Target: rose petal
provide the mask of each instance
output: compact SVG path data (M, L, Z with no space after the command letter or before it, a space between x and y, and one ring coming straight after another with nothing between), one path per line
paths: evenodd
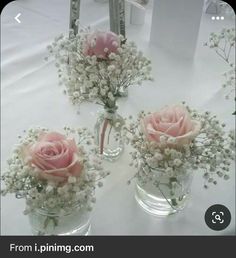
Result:
M169 135L170 136L176 137L180 135L179 134L180 125L183 119L183 117L180 117L179 121L175 122L177 123L172 123L169 127L165 132L165 134Z
M192 121L193 125L193 130L190 131L184 135L183 135L176 137L177 143L178 144L189 144L199 133L201 129L201 123L198 121Z
M71 152L76 153L78 152L78 148L76 144L75 139L67 139L67 143Z
M105 59L107 58L110 53L117 53L117 49L120 45L119 38L115 33L111 32L107 32L95 31L95 32L87 36L87 38L84 45L84 52L83 50L84 55L88 55L90 56L95 55L100 58ZM108 51L104 51L105 47Z
M38 176L43 179L58 182L65 182L69 176L74 176L78 177L81 173L83 169L83 165L81 163L79 159L79 151L77 147L76 143L74 139L66 139L65 136L55 132L48 133L44 133L40 134L39 141L33 144L30 144L27 146L22 147L22 156L23 160L34 167L39 169Z
M36 154L32 154L30 163L33 164L37 167L43 170L54 169L56 169L56 167L49 162L43 158Z
M83 165L80 163L79 158L77 154L74 154L73 156L73 160L71 164L68 167L59 169L48 170L44 171L44 173L57 176L61 176L65 177L74 176L78 177L81 173L83 169Z
M52 166L56 168L64 168L68 166L71 162L71 158L72 158L69 152L69 149L65 148L64 148L60 154L50 157L45 157L45 161Z
M39 142L32 146L31 147L31 151L30 151L32 159L31 162L41 169L47 170L50 169L62 168L67 167L70 163L71 161L68 148L64 147L63 142L54 142L56 143L50 142ZM57 154L57 151L54 151L55 155L51 155L45 154L45 150L48 149L48 150L53 149L51 148L55 149L59 146L61 147L57 150L62 152Z
M63 135L59 133L55 132L51 132L47 133L43 132L44 133L41 133L38 139L38 141L47 141L52 142L57 141L66 140L66 137Z
M187 116L184 116L179 128L179 135L183 135L187 132L191 131L193 127L193 123L190 117L186 115Z
M159 111L149 115L143 118L141 122L141 126L142 130L145 134L148 140L155 141L160 144L160 136L164 136L169 138L170 136L176 138L176 144L185 144L189 143L196 137L202 127L198 121L191 120L190 115L185 107L180 105L170 107L166 107Z
M165 122L159 122L158 127L157 125L157 130L162 132L166 132L173 124L174 123L167 122L169 123Z

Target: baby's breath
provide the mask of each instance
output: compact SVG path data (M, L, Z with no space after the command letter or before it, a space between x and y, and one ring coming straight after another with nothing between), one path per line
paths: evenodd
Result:
M67 137L71 136L75 139L79 150L80 160L83 164L83 170L81 174L78 178L72 176L68 178L67 182L63 184L53 182L39 179L37 176L36 169L28 164L22 159L21 154L22 148L30 143L36 142L39 136L42 131L48 131L48 129L39 127L29 129L24 137L20 137L19 143L15 145L12 156L7 160L8 166L4 174L2 175L1 180L4 181L5 187L1 192L1 194L14 193L17 198L26 198L26 209L24 213L27 214L36 209L47 209L59 212L67 212L76 205L79 207L85 207L89 210L91 210L92 205L95 201L95 189L97 186L102 187L101 181L110 173L103 169L101 157L98 154L97 147L92 146L93 135L86 128L76 129L66 126L64 128L64 133Z
M230 99L232 95L235 100L236 100L235 95L235 73L236 75L235 58L233 54L232 56L231 54L234 49L235 51L235 44L236 40L235 35L235 28L228 29L224 28L223 28L220 33L211 33L208 42L205 43L205 46L207 46L211 49L215 51L215 52L228 66L229 67L227 71L223 74L225 79L223 84L222 87L228 90L227 94L225 96L226 99ZM232 57L233 56L233 61L231 57ZM235 112L232 114L236 114Z
M210 112L200 113L187 106L186 107L193 119L199 121L201 124L201 129L199 135L189 144L178 146L174 145L175 140L171 137L167 139L167 143L172 143L172 145L166 145L166 147L160 147L160 144L156 142L147 140L146 135L142 131L141 125L140 121L149 113L143 111L138 114L138 118L135 122L131 117L130 123L124 129L124 133L126 137L126 142L132 146L134 150L130 152L131 158L130 166L133 166L138 169L133 178L138 178L139 182L146 183L154 177L153 171L159 171L168 176L176 177L182 172L190 169L195 170L201 170L203 173L204 183L205 189L209 183L217 184L217 178L229 179L229 175L231 162L235 157L235 138L234 131L227 132L225 129L225 125L218 120L215 115L211 114Z
M121 35L119 36L121 43L117 53L110 53L107 59L104 60L94 55L92 56L86 56L83 54L86 37L89 33L87 29L82 30L77 34L69 37L63 36L57 37L52 44L48 47L49 53L55 57L56 65L58 72L60 83L65 85L65 92L69 97L73 104L79 104L85 101L89 101L109 107L114 107L117 99L120 97L120 92L132 85L139 85L146 80L153 80L150 75L151 67L151 61L145 57L141 51L138 51L136 44L127 40Z

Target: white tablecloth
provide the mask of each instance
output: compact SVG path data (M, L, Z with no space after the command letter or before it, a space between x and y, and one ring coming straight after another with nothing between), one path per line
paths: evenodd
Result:
M57 34L68 31L69 0L20 0L11 3L4 9L1 16L2 94L2 145L1 150L2 172L6 166L6 160L11 154L11 148L17 141L17 135L22 134L23 130L35 125L41 125L59 131L64 125L93 127L100 107L92 104L85 104L81 106L80 115L77 114L77 107L72 106L58 85L58 80L53 61L45 62L44 58L47 54L46 46L50 43ZM219 181L217 186L211 186L209 190L204 190L201 171L195 173L192 189L192 197L186 209L180 213L166 218L153 217L146 213L139 207L134 198L134 184L129 186L125 183L134 174L134 169L128 166L129 162L128 147L118 162L105 164L111 169L111 174L105 182L104 187L97 192L97 202L92 214L92 235L208 235L235 234L235 169L232 164L231 179L227 181ZM218 32L222 27L233 27L234 20L213 21L209 15L203 15L195 59L193 62L184 60L161 49L149 45L149 38L151 19L151 3L146 13L146 21L144 26L128 26L128 37L136 41L139 47L152 59L155 83L145 83L141 86L130 88L129 97L121 100L119 111L121 115L135 114L142 109L154 111L165 105L185 100L195 108L212 110L223 120L227 123L228 128L234 128L234 118L231 114L234 108L234 101L224 99L224 92L221 87L223 80L222 73L227 70L227 66L213 52L203 45L212 31ZM24 201L15 199L13 195L1 198L1 235L22 235L31 234L30 227L27 217L22 214L24 207ZM81 16L81 21L84 25L89 24L103 28L108 28L108 5L88 0L82 1ZM230 209L232 217L231 224L223 231L213 231L206 226L204 219L205 212L208 207L216 203L225 205ZM13 18L19 13L21 13L20 24Z

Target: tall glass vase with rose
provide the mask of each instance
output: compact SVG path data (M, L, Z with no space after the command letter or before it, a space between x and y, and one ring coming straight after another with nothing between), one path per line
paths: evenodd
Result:
M217 183L215 176L223 177L228 180L228 175L230 163L229 160L234 160L234 135L232 131L226 134L224 130L224 124L220 124L216 117L207 112L202 114L183 105L167 106L156 113L149 113L141 112L138 117L137 121L130 124L126 129L128 142L130 142L135 151L131 152L132 158L131 166L134 165L138 171L133 175L136 180L136 200L145 211L158 216L164 216L178 212L184 208L189 197L194 170L199 169L204 171L204 177L206 181L204 185L207 189L207 183Z
M150 60L145 57L142 52L137 50L137 47L134 42L130 42L122 36L109 31L97 31L91 32L88 28L79 33L68 38L62 37L58 37L53 44L49 47L49 51L55 55L57 63L59 76L62 82L66 87L66 91L73 104L78 104L84 101L94 102L104 107L104 111L99 116L95 125L96 142L99 147L101 154L107 159L111 161L116 160L122 153L124 146L124 141L121 135L121 130L124 124L124 120L117 112L117 100L121 97L121 93L128 89L129 86L138 84L139 86L143 81L152 80L150 73L151 69Z
M100 180L108 174L102 167L100 159L96 157L96 148L90 147L92 136L86 129L80 129L74 130L66 126L64 134L56 132L51 132L46 129L40 128L30 129L25 137L21 139L20 144L16 145L12 156L8 161L9 167L2 177L5 184L5 189L0 192L4 195L8 193L15 193L17 198L25 198L26 202L26 207L24 213L28 214L33 234L38 235L85 235L89 233L90 225L90 212L95 201L95 191L96 186L102 186ZM74 138L76 135L78 139L78 143ZM85 140L86 144L82 145Z

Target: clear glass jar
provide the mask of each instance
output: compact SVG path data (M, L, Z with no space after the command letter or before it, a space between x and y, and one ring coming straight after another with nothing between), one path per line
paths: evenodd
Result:
M186 170L181 172L176 175L168 175L167 173L156 170L152 170L153 176L152 174L151 180L143 180L145 174L138 176L136 185L135 190L135 197L140 206L147 212L157 216L165 216L176 213L184 208L189 197L192 182L193 174L193 170ZM144 173L143 169L139 168L139 173Z
M43 209L37 209L29 213L28 215L33 235L88 235L90 230L90 213L86 207L74 206L70 211L63 214L58 214L57 212Z
M124 119L116 112L117 108L118 107L113 107L115 108L105 108L105 110L99 114L97 121L95 125L95 139L96 143L99 147L100 154L102 154L106 160L113 161L119 158L124 149L124 140L121 133L122 131L122 127L124 124Z

